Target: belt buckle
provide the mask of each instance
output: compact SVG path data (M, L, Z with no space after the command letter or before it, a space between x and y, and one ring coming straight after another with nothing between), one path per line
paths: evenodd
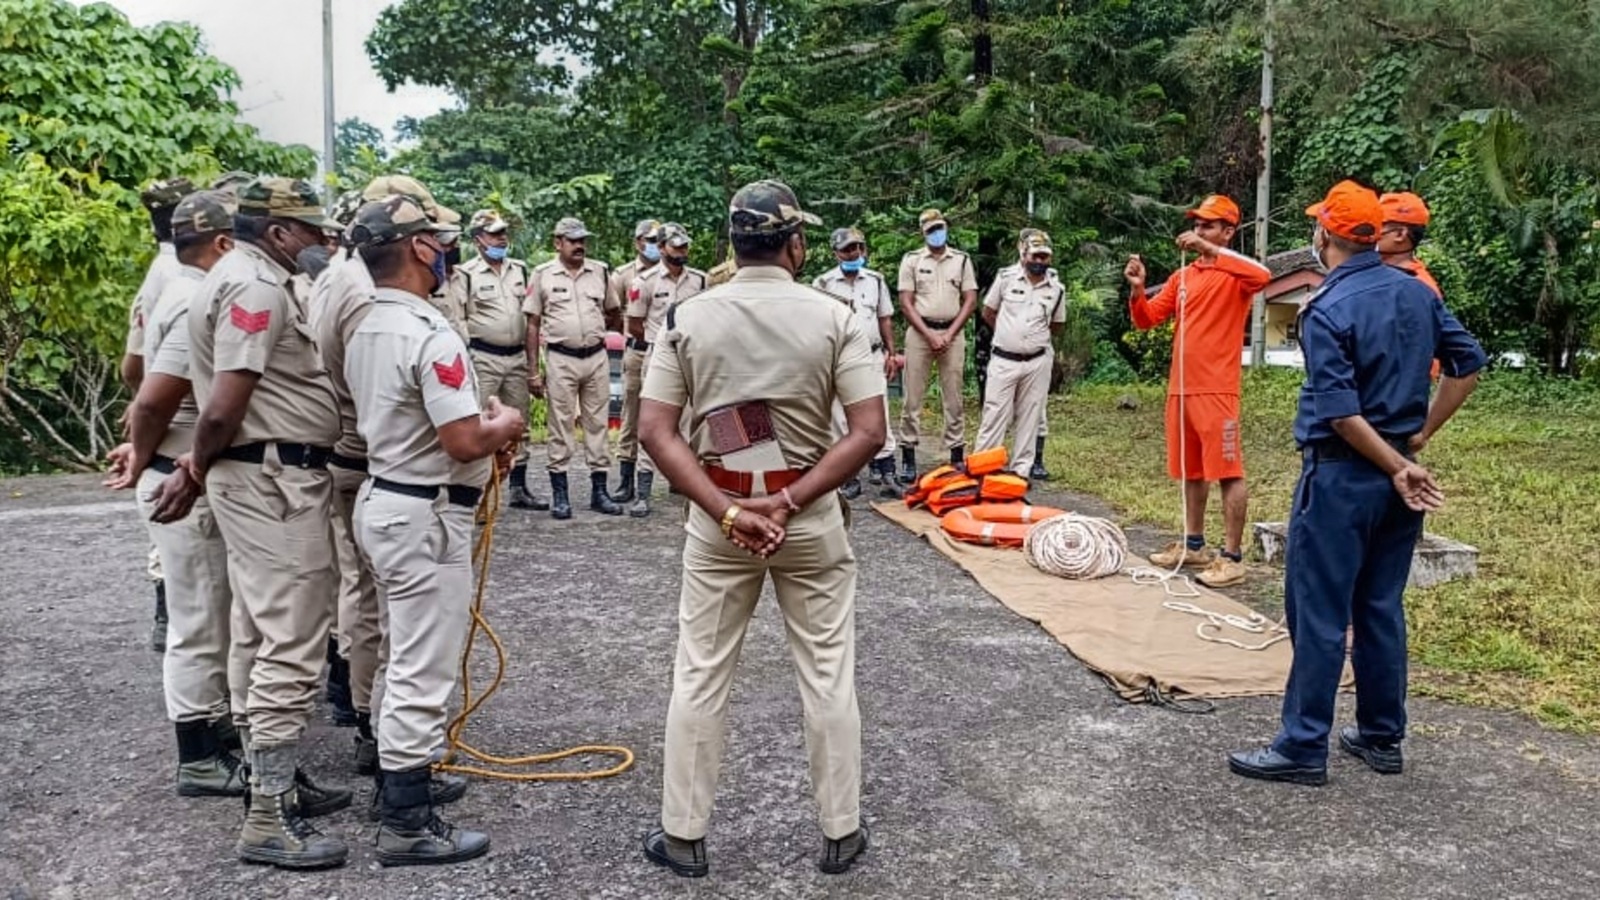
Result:
M303 470L310 469L310 449L308 445L289 445L292 446L299 446L300 450L300 460L297 467Z

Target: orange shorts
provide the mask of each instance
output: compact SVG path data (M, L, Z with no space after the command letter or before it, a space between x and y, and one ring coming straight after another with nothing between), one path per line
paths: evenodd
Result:
M1226 394L1198 394L1183 397L1181 419L1178 396L1168 396L1166 411L1166 432L1169 474L1175 479L1218 481L1244 477L1239 419L1239 396Z

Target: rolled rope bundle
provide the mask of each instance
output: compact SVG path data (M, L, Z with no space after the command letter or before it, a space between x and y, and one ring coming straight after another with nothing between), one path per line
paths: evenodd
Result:
M1117 525L1106 519L1069 513L1046 520L1035 526L1027 533L1023 548L1025 556L1033 566L1048 574L1074 579L1094 579L1118 573L1122 568L1127 552L1127 537Z

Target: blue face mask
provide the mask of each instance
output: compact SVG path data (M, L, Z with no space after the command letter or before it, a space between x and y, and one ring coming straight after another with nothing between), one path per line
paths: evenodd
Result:
M502 261L506 258L508 251L508 247L491 245L484 247L483 252L484 257L493 262L498 262Z
M642 254L647 261L653 262L660 261L661 253L658 245L653 243L645 243L643 247Z
M840 267L843 272L853 274L859 272L864 266L866 262L865 256L852 260L840 261Z
M446 252L436 252L434 259L430 267L436 280L432 293L438 293L444 289L447 281Z
M940 228L929 232L925 236L925 242L931 248L938 249L946 246L948 235L947 229Z

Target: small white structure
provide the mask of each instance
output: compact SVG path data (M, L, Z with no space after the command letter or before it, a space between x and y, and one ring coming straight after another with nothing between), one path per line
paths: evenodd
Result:
M1463 578L1474 577L1477 572L1479 549L1435 534L1425 533L1417 544L1408 581L1408 588L1425 588ZM1254 538L1263 559L1269 563L1282 562L1287 541L1288 525L1282 522L1258 522L1253 525Z

